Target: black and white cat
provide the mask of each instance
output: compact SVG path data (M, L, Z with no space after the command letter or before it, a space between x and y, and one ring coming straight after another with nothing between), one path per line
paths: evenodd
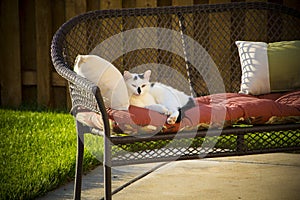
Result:
M147 108L164 114L170 116L166 119L168 124L173 124L180 121L184 112L184 110L193 107L195 104L193 98L178 90L164 84L156 82L150 82L151 71L147 69L147 71L141 74L131 73L125 70L123 76L127 87L130 99L130 104L135 106Z

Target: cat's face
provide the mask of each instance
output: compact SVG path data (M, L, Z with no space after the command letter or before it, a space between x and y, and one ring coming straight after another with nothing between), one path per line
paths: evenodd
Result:
M124 75L123 75L125 82L127 86L128 91L130 95L132 94L138 96L145 94L147 92L148 92L150 85L149 79L150 79L151 72L152 71L148 70L147 71L141 74L137 74L128 72L129 71L124 71Z

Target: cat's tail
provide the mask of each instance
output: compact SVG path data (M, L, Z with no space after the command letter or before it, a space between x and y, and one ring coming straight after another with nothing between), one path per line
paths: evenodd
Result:
M191 97L190 97L187 103L182 107L178 109L179 113L179 115L176 121L176 123L179 123L185 116L185 111L186 111L191 108L195 106L196 104L193 98Z

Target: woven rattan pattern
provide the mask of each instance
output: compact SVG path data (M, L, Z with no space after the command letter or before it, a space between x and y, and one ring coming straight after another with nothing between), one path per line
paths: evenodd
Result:
M101 109L106 110L101 102L101 95L94 84L78 76L72 70L77 54L89 54L100 44L114 35L136 28L155 27L171 29L177 31L183 31L185 35L189 36L199 43L209 54L215 63L222 77L227 92L238 92L241 73L238 54L235 44L235 40L245 40L269 42L300 39L300 13L279 5L264 3L234 3L223 5L198 5L186 7L178 7L114 10L90 12L76 17L61 27L54 37L52 45L52 59L57 71L70 82L70 91L73 106L83 106L99 113ZM179 146L186 146L187 140L193 144L201 144L203 137L192 141L188 138L173 141L171 136L154 142L141 140L138 144L132 145L137 141L133 138L128 144L115 143L116 147L113 148L116 164L120 161L127 165L129 159L139 163L145 159L151 161L155 160L172 159L178 156L193 158L207 152L212 156L222 152L226 155L230 155L238 150L249 153L266 150L256 149L257 143L264 141L260 148L271 150L287 146L299 147L299 132L282 133L290 139L286 140L284 136L271 133L260 133L237 136L237 131L232 135L205 138L208 140L218 140L216 147L208 151L196 145L190 145L187 149ZM173 53L159 49L140 49L127 53L113 60L111 52L122 43L124 47L132 43L138 42L145 37L141 34L126 39L113 41L106 46L106 50L96 53L102 57L112 62L120 71L128 70L145 63L157 63L169 66L181 73L185 78L190 78L194 90L198 96L209 94L204 77L211 76L210 72L204 70L200 75L195 67L207 65L205 58L194 66L189 63L190 77L186 76L185 59ZM159 44L171 38L157 36L147 39ZM182 41L174 42L172 48L183 52ZM158 74L162 77L168 77L167 72L162 71ZM210 79L212 84L218 85L220 80ZM184 83L177 83L178 89ZM186 55L191 57L196 55ZM105 134L109 136L110 132ZM122 153L125 148L126 152Z

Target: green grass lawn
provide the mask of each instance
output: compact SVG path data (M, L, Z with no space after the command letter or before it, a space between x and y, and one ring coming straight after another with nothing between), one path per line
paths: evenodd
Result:
M76 153L76 135L74 119L70 114L44 111L40 112L26 111L17 111L5 109L0 109L0 178L0 199L32 199L43 194L72 179L75 173ZM99 163L99 161L87 151L85 151L85 159L84 168L86 171Z

